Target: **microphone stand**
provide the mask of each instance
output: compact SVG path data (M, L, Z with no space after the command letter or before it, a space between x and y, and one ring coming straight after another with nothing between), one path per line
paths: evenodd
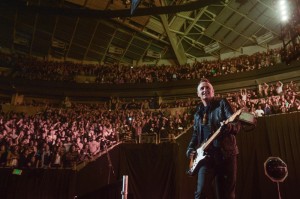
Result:
M107 155L108 163L109 170L108 177L108 183L107 184L111 183L110 182L110 180L111 172L115 177L115 174L113 166L111 160L110 155L108 151L106 143L105 142L104 147Z

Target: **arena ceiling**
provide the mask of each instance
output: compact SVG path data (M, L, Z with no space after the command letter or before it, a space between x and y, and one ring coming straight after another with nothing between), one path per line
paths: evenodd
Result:
M231 52L241 52L242 47L257 45L267 48L267 45L279 43L280 31L280 24L274 0L141 0L138 8L130 14L130 0L3 0L0 4L0 47L12 49L14 51L31 55L42 56L50 56L60 58L67 58L96 61L107 63L118 63L133 64L146 61L157 61L162 58L175 60L180 64L186 63L188 59L207 56L218 56L222 53Z

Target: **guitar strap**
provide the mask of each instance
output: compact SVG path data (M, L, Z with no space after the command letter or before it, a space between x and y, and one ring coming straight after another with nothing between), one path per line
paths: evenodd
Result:
M208 123L208 114L206 110L203 115L202 122L203 125L207 125Z
M203 106L202 119L201 132L202 136L201 134L202 139L201 142L202 142L206 141L209 137L211 133L211 129L209 128L211 128L209 122L212 121L208 118L211 116L210 111L210 106L208 105L207 107Z

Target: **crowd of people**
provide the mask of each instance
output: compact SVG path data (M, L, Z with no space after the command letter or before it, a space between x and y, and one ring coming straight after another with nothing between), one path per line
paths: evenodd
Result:
M284 84L280 81L273 83L268 83L264 82L258 84L257 88L246 89L246 88L238 90L233 92L223 93L216 93L215 96L220 98L224 97L228 99L234 109L237 110L243 108L257 117L275 114L286 113L296 111L300 111L300 101L299 86L293 81L288 82ZM188 98L185 100L175 100L169 103L161 103L160 106L162 108L187 107L195 107L199 100L195 98Z
M189 98L185 100L177 100L170 102L165 102L161 103L154 110L151 104L152 99L140 101L132 99L129 103L117 98L111 98L109 103L104 104L77 104L70 101L61 108L48 106L44 110L33 115L29 115L25 113L1 112L0 119L0 166L11 167L47 168L73 168L80 162L93 160L97 154L104 151L109 147L120 142L126 142L141 143L142 135L155 135L159 137L159 140L171 140L174 136L178 135L192 125L192 117L195 106L200 102L195 98ZM245 108L257 117L274 114L285 113L296 111L300 111L300 97L298 93L298 87L296 83L292 82L284 84L280 81L274 84L260 83L257 89L242 89L235 92L219 94L215 94L216 97L226 97L230 103L234 110Z
M104 110L97 105L72 104L71 108L48 108L31 116L25 113L1 112L0 119L0 166L28 168L74 168L79 162L86 161L91 161L98 154L104 151L109 147L122 141L129 141L135 143L141 142L141 134L154 134L160 136L160 138L168 138L180 133L190 125L191 120L187 112L171 114L161 111L134 109L126 109Z
M161 140L165 139L170 140L193 124L192 117L194 109L199 102L198 98L190 98L158 103L157 99L132 100L128 103L119 98L111 98L106 104L78 104L69 99L64 101L63 107L45 106L44 110L31 115L25 113L7 112L0 111L0 166L5 167L38 168L74 168L79 162L90 161L109 147L123 141L138 143L142 142L142 135L156 135ZM121 65L91 65L68 62L42 61L38 59L0 53L1 66L11 69L11 73L1 72L1 76L9 76L13 78L24 78L34 80L65 81L73 81L76 75L96 76L96 83L109 83L113 84L132 83L141 83L166 82L181 79L200 79L204 77L218 76L227 74L253 70L273 66L280 62L279 50L269 50L268 52L256 53L250 56L245 55L220 61L206 61L180 66L146 66L136 67ZM300 102L298 86L294 81L283 83L280 81L268 83L264 82L258 84L257 89L243 89L229 93L215 93L215 97L226 97L234 109L246 108L257 117L281 113L286 113L294 111L300 111Z
M134 66L118 64L109 65L107 64L82 64L70 62L64 62L40 60L35 58L18 55L0 53L1 67L7 67L11 69L11 74L4 74L16 78L24 78L32 80L66 81L70 82L74 82L77 76L95 77L94 78L93 82L84 82L87 83L107 83L112 84L135 83L171 82L170 81L180 80L199 79L203 77L209 77L254 70L263 68L273 66L281 62L280 53L280 49L275 50L271 49L266 52L262 52L251 55L242 55L238 57L214 61L196 61L192 64L176 65L146 66L148 65L138 66Z
M284 84L280 81L278 81L275 83L267 84L266 82L259 84L257 90L252 90L242 89L238 92L229 94L228 98L234 109L245 108L250 112L257 117L275 114L286 113L296 111L300 111L300 98L298 85L292 81L288 83Z

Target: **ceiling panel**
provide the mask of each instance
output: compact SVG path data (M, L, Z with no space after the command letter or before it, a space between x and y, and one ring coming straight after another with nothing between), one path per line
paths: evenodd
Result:
M220 30L221 26L221 24L217 23L212 23L212 25L208 26L210 27L205 30L205 35L209 36L210 37L214 37L218 30Z
M86 48L85 48L82 46L80 46L76 44L72 44L68 53L68 56L72 58L79 59L79 60L83 58L84 54L83 52L85 52Z
M227 27L235 28L238 23L242 20L242 17L234 15L231 16L233 17L231 17L226 21L225 21L224 25L229 26Z
M228 20L229 19L233 17L232 14L233 16L234 12L232 10L228 9L227 10L225 6L224 11L221 12L216 18L217 21L223 24L225 24Z
M241 37L238 36L232 40L231 43L232 48L237 49L237 50L241 48L241 45L239 44L243 44L249 41L248 39Z
M217 41L222 42L222 51L231 51L253 43L254 36L259 36L271 31L277 41L280 34L280 26L273 0L246 1L242 4L234 0L229 0L217 2L205 8L198 7L187 11L176 13L165 13L169 24L163 25L159 14L134 17L116 17L112 19L96 17L90 13L89 9L101 11L115 11L126 9L123 0L70 0L60 1L38 0L28 0L29 5L46 6L50 11L54 7L58 9L62 7L70 9L79 9L83 14L76 15L76 10L60 14L29 12L25 9L18 9L14 7L9 9L2 8L0 14L0 46L11 48L14 46L16 50L24 53L41 54L74 58L123 63L121 62L131 63L130 59L136 59L141 58L147 49L155 51L175 60L180 61L174 52L180 47L188 52L181 52L189 54L189 57L210 56L215 54L205 54L203 50L204 46ZM127 50L124 57L110 54L106 52L110 46L117 46ZM140 7L156 10L161 1L155 0L155 7L150 7L149 1L143 1ZM64 43L67 49L59 49L52 46L52 38L56 41ZM198 1L164 1L166 5L173 4L182 5L186 3L194 3ZM175 30L171 35L167 33L170 29ZM173 40L179 41L174 46Z
M231 30L230 30L226 27L220 26L220 29L217 30L213 36L214 39L219 40L223 40L226 36L227 34L231 32Z
M86 58L87 60L96 61L100 61L102 59L103 55L97 53L92 51L88 51Z
M248 27L251 25L251 28L254 29L258 29L259 27L259 26L246 18L244 18L236 25L235 30L242 32L243 31Z

